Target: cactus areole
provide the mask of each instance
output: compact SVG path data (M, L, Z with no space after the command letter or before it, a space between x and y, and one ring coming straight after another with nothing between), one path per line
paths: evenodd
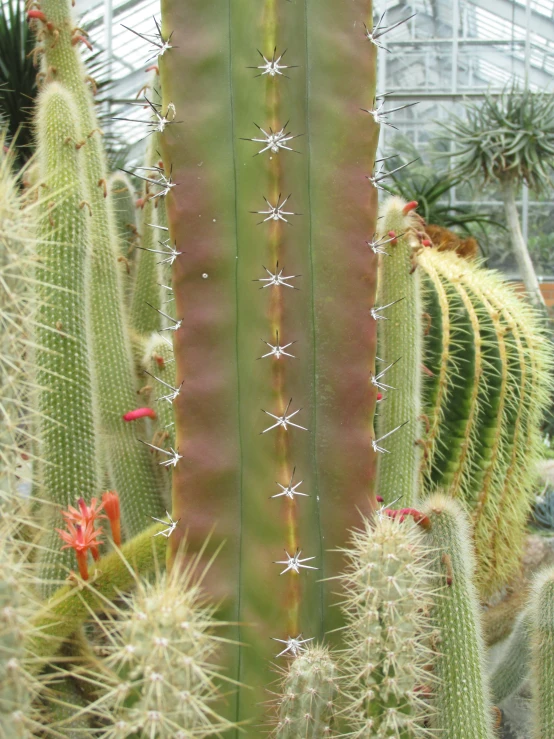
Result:
M376 229L377 190L368 179L373 173L379 126L361 109L374 106L376 47L365 33L372 23L371 1L357 0L345 4L327 0L304 3L244 0L230 4L197 0L163 0L161 37L172 45L158 60L163 97L162 112L175 110L176 123L167 126L161 138L165 172L174 185L166 197L170 241L180 253L172 266L176 316L180 323L174 334L177 384L184 383L175 403L176 448L182 457L173 471L173 517L182 521L169 543L175 548L187 527L214 533L213 542L226 542L211 571L212 590L227 601L229 618L241 623L238 636L246 645L237 656L235 675L243 684L260 685L272 681L271 662L279 651L271 638L319 637L332 625L323 618L331 589L320 581L338 572L341 557L328 551L347 542L347 529L372 510L374 466L372 419L377 389L368 381L374 369L376 322L370 312L375 300L377 257L366 245ZM237 719L258 716L265 692L239 689Z

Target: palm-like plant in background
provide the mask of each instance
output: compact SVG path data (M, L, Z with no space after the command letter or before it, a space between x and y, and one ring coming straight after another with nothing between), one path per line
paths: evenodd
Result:
M439 124L458 144L453 154L455 165L452 172L453 176L473 181L480 179L484 184L497 183L501 191L515 258L530 300L536 306L545 308L535 271L521 229L516 203L516 193L524 183L537 194L545 191L551 184L549 171L554 163L554 97L550 94L520 90L514 84L498 96L487 95L482 104L466 103L466 119L455 118L448 124Z
M390 175L391 183L384 186L387 191L408 201L418 201L418 214L423 217L427 224L460 231L467 236L475 237L477 230L484 231L485 227L492 225L502 228L504 227L488 215L474 210L471 206L452 204L452 193L454 188L462 184L464 178L452 174L448 169L440 169L418 159L421 153L408 139L399 136L394 139L392 146L397 155L385 162L386 169L390 172L409 162L415 162L410 168L404 168Z
M34 37L27 22L24 4L17 0L6 0L0 4L0 123L7 128L9 138L17 137L17 157L20 163L27 160L33 152L33 138L31 126L33 102L37 91L36 80L37 70L34 66L31 54L35 45Z

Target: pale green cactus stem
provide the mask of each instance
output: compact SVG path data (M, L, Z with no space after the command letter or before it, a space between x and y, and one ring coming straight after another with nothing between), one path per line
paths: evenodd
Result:
M111 175L109 179L109 191L115 218L120 254L118 258L123 264L122 270L126 297L130 300L132 283L134 276L137 251L136 247L139 240L136 212L136 193L130 178L123 172L118 172Z
M108 192L106 162L91 93L85 81L85 72L76 46L81 37L72 18L69 0L42 0L41 9L50 27L39 20L33 21L40 27L39 38L42 44L45 71L63 84L72 94L79 114L88 206L92 215L91 222L90 338L94 358L94 385L100 423L99 431L105 441L111 478L121 498L123 526L129 536L139 532L148 524L150 515L163 515L163 509L149 452L136 438L144 439L145 427L140 420L127 424L121 417L136 406L136 384L129 337L126 330L121 276L116 259L119 251L111 199L107 197Z
M379 312L378 353L382 361L377 366L376 375L372 380L384 397L378 407L378 439L383 439L381 446L387 450L379 455L377 491L388 504L400 498L402 507L412 506L417 496L417 490L420 449L416 442L421 438L420 419L422 326L419 277L416 252L419 245L414 233L415 215L402 199L394 197L386 201L379 224L379 230L374 240L380 253L378 295L377 306L388 306ZM383 438L395 429L389 437Z
M157 311L162 310L162 289L160 285L162 278L162 267L163 255L155 252L163 251L163 247L158 242L163 241L164 233L158 229L157 215L158 211L157 204L162 198L156 196L158 188L145 180L141 200L140 232L141 240L140 249L137 258L136 276L133 286L130 317L133 330L140 334L148 334L162 327L161 314ZM157 166L160 158L160 147L157 132L150 137L145 166L149 167ZM152 178L152 171L144 170L140 175L146 178ZM159 91L159 85L156 77L154 92Z
M159 440L161 446L175 448L175 437L173 400L177 397L179 389L176 385L175 364L172 345L169 339L159 334L153 334L147 342L141 366L149 373L149 384L153 386L150 397L156 400L152 404L158 415L158 427L160 436Z
M347 624L344 634L346 646L341 667L345 673L344 688L344 716L352 735L361 739L414 739L425 736L426 707L423 699L433 688L433 676L426 669L432 656L428 643L429 633L429 612L434 588L428 563L428 552L422 528L410 518L402 522L381 514L373 525L366 521L364 529L353 534L351 549L346 552L350 564L342 579L345 594L343 606Z
M70 583L61 587L50 597L49 601L36 611L31 620L31 628L25 632L25 650L35 658L29 670L37 673L45 661L57 653L66 639L76 632L83 623L94 611L100 611L136 584L137 572L144 576L155 569L158 564L164 561L167 539L159 533L165 529L161 524L155 524L124 544L121 549L113 551L101 558L93 569L88 582Z
M525 610L519 615L512 632L504 645L499 659L491 673L490 680L491 693L495 703L499 703L516 691L528 675L530 667L530 655L531 649L530 640L531 620L529 612Z
M550 568L537 577L533 585L533 590L530 601L531 635L531 675L532 697L533 739L551 739L554 735L554 573L554 569Z
M90 214L83 204L84 187L81 177L83 152L75 147L80 138L78 112L67 89L54 82L40 95L37 112L37 132L41 179L48 197L43 204L38 234L36 274L39 306L36 324L36 340L38 347L36 355L40 446L39 453L43 460L42 496L48 501L65 508L79 497L89 500L98 490L97 456L95 450L91 369L86 330L87 308L85 290L89 269L88 259ZM54 528L64 526L59 510L53 506L43 509L50 511L50 533L46 537L42 560L42 579L55 581L45 589L50 592L57 580L65 578L75 561L72 550L61 551L61 542Z
M471 548L469 527L465 514L455 501L437 494L428 499L423 509L431 524L425 534L430 550L431 566L435 573L435 587L439 588L431 612L431 623L435 630L431 643L435 651L433 663L436 680L430 724L445 739L458 739L463 736L473 739L492 739L494 735L494 717L485 665L485 647L482 635L478 598L472 579L474 571L474 556Z
M15 544L14 533L15 525L8 519L9 514L13 514L15 505L0 510L1 523L0 528L0 737L8 739L29 739L36 735L33 730L39 728L40 723L34 700L41 690L41 682L29 674L29 656L24 647L24 636L30 633L30 620L35 603L32 594L32 572L25 560L25 552Z
M122 607L117 614L108 613L99 623L108 644L106 664L111 674L99 673L96 680L101 698L90 706L90 713L105 719L105 727L98 735L104 739L134 735L153 737L209 737L220 736L234 725L217 714L217 701L221 700L221 685L228 689L217 667L217 656L222 644L229 641L216 633L224 625L214 619L215 607L207 602L200 586L207 571L198 568L199 558L197 554L186 562L180 556L170 573L157 568L155 577L138 577L132 594L122 596Z
M278 700L279 710L279 720L274 732L275 739L324 739L335 735L333 728L339 690L339 678L337 666L332 659L327 648L319 645L306 647L301 645L300 649L306 650L294 658L285 670Z

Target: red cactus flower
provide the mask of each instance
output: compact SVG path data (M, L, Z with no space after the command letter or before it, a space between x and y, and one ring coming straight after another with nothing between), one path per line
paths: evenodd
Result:
M117 546L121 545L120 511L120 504L117 492L113 491L108 491L103 494L102 499L103 506L110 523L113 541Z
M409 516L411 516L416 524L420 525L423 529L428 529L432 526L428 516L414 508L404 508L402 509L389 509L385 510L385 513L392 518L398 518L402 522Z
M78 510L72 506L68 506L68 511L62 511L62 515L67 523L74 523L86 528L90 522L94 529L94 523L98 518L107 518L99 512L102 510L102 504L98 502L98 498L92 498L90 506L86 504L83 498L79 498L77 502L80 510ZM100 556L99 551L97 546L93 545L91 548L91 552L94 559L98 560Z
M98 538L102 532L102 528L94 530L94 525L91 520L84 527L79 524L74 524L69 521L67 523L68 531L55 529L65 543L61 549L73 548L75 551L80 574L83 580L88 580L87 554L89 549L98 551L98 547L101 542Z
M39 20L44 23L47 23L47 19L45 15L42 11L34 9L32 10L28 10L27 13L27 18L28 20L32 20L34 19Z
M407 203L406 204L403 209L403 214L406 215L412 210L416 209L418 206L418 202L416 201L411 201Z
M148 417L154 419L158 418L156 412L151 408L147 407L143 407L128 412L121 417L127 422L133 421L141 418Z

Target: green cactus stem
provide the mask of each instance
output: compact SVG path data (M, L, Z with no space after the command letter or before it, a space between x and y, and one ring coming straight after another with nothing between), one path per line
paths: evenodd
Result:
M351 549L347 551L349 566L342 578L345 593L343 605L347 624L343 634L346 645L342 667L344 674L344 716L351 734L361 739L418 738L425 735L425 721L430 707L423 702L433 688L434 679L426 669L432 656L429 646L429 614L434 586L428 564L428 553L422 528L410 518L403 521L380 514L373 527L367 520L364 529L354 532Z
M533 739L547 739L554 735L554 706L552 686L554 682L554 570L550 568L536 578L530 600L531 638L531 671Z
M514 626L512 633L503 646L501 655L490 675L490 684L492 697L497 705L517 690L529 673L531 650L530 640L531 620L527 610L520 614Z
M221 700L221 690L229 688L216 665L218 654L226 642L218 633L223 625L214 619L215 607L207 603L201 584L207 572L197 567L200 552L185 562L178 554L176 565L169 573L156 568L156 577L138 577L133 593L122 596L123 609L117 614L105 617L100 624L108 645L105 666L111 673L111 679L104 671L97 676L100 698L90 707L90 713L106 719L106 727L99 735L105 739L113 737L114 726L118 731L117 736L125 737L137 732L146 736L191 737L207 738L225 734L233 725L217 714L217 701Z
M38 407L40 442L39 453L43 460L42 497L64 509L79 497L90 499L98 490L98 474L95 450L94 417L90 359L86 332L87 308L85 288L89 270L87 255L90 243L89 214L83 204L84 187L80 176L83 152L77 150L75 142L79 140L78 113L70 95L61 85L52 83L40 95L37 114L37 133L41 178L49 197L42 209L37 248L38 265L36 272L39 306L36 322ZM52 530L46 538L42 575L43 580L54 580L50 588L56 587L56 581L65 578L72 564L72 552L61 552L59 539L54 529L64 525L59 511L53 506L43 510L51 512L49 524Z
M142 335L158 331L162 326L162 317L159 311L164 309L162 305L162 289L160 285L162 278L162 262L164 258L158 251L163 251L164 233L157 228L157 203L164 199L158 196L158 187L147 181L152 178L152 171L146 170L142 173L145 178L141 201L140 230L141 244L137 258L136 275L133 286L130 316L131 326L134 331ZM160 149L158 133L151 136L146 158L145 166L151 168L159 165ZM151 97L155 100L159 99L159 84L157 74ZM152 111L152 118L156 118Z
M31 623L32 629L27 632L24 645L27 653L34 659L33 670L38 671L47 659L55 655L65 640L72 635L93 612L102 610L111 602L136 584L137 572L143 576L152 571L164 560L166 548L166 538L158 534L162 530L159 524L155 524L123 545L120 550L113 551L98 560L87 583L79 580L60 587L33 617Z
M300 737L307 739L324 739L335 735L333 728L339 690L338 671L326 647L317 645L302 648L303 652L294 657L284 672L278 704L279 708L279 719L274 731L275 739L296 739Z
M382 249L387 253L380 255L378 306L390 306L383 309L378 334L379 355L382 361L377 367L377 375L372 379L384 397L379 406L379 419L377 436L381 438L396 429L382 444L386 451L380 454L378 466L378 492L387 503L400 499L403 507L413 505L417 495L421 448L414 440L420 441L422 321L421 317L420 272L417 268L417 250L421 248L415 235L416 217L409 204L399 198L388 198L382 210L376 241L383 243Z
M490 739L494 738L493 713L485 665L485 648L482 636L477 593L473 583L474 561L467 517L455 501L440 495L432 495L422 509L432 523L425 533L431 556L431 566L435 573L435 585L438 589L431 612L431 625L437 631L431 641L435 653L433 662L436 679L430 719L432 727L446 739L458 739L461 735L478 739Z
M159 334L153 334L147 342L141 366L149 373L148 379L152 388L150 399L157 399L151 404L155 407L158 417L158 431L156 439L157 445L167 448L175 448L175 430L173 404L180 391L175 382L175 363L173 349L169 339Z
M46 23L39 19L33 21L37 28L45 72L60 82L70 91L78 110L80 122L79 143L83 155L87 206L91 213L90 221L92 250L90 261L90 331L94 373L93 380L100 425L100 434L104 438L110 475L121 498L124 520L129 536L139 532L148 524L148 516L164 514L148 449L136 441L144 434L144 426L126 424L121 417L135 406L136 389L130 343L126 330L121 275L116 261L119 253L112 202L108 195L107 174L101 134L95 115L91 92L85 81L85 74L77 47L82 37L71 17L70 0L43 0L41 7Z
M136 193L130 178L124 172L116 172L109 177L109 195L113 205L120 254L118 258L123 263L123 283L125 287L125 294L128 301L132 294L131 288L134 277L135 263L137 252L136 247L140 240L137 226L136 209Z
M214 566L212 590L227 597L228 619L241 623L239 641L247 643L230 674L256 690L239 690L235 719L255 719L264 696L259 687L271 679L272 637L321 636L327 594L317 581L340 570L340 554L327 552L346 542L348 527L372 510L375 461L371 446L375 389L368 381L374 367L376 324L369 311L375 305L376 257L365 243L375 231L377 192L366 179L372 172L379 127L361 107L371 108L375 91L375 47L368 41L362 24L371 24L371 3L365 0L340 5L324 0L315 7L266 0L234 2L229 14L206 2L163 0L161 36L174 46L159 58L164 113L172 103L181 122L167 126L161 138L166 173L171 170L175 186L166 197L170 241L180 253L172 267L178 328L175 332L176 383L184 383L175 404L176 448L181 456L173 472L173 516L183 521L169 544L175 548L188 525L206 533L215 525L214 544L224 538L226 546ZM279 132L289 118L293 152L256 143L260 128ZM247 67L265 64L256 49L269 61L287 48L284 75ZM301 569L280 574L279 562L297 555L319 571ZM295 358L274 354L260 339L274 346L297 342L288 350ZM279 425L264 410L279 418L287 412L301 428ZM284 270L289 286L271 284L271 275ZM292 484L303 483L296 494L272 498Z

